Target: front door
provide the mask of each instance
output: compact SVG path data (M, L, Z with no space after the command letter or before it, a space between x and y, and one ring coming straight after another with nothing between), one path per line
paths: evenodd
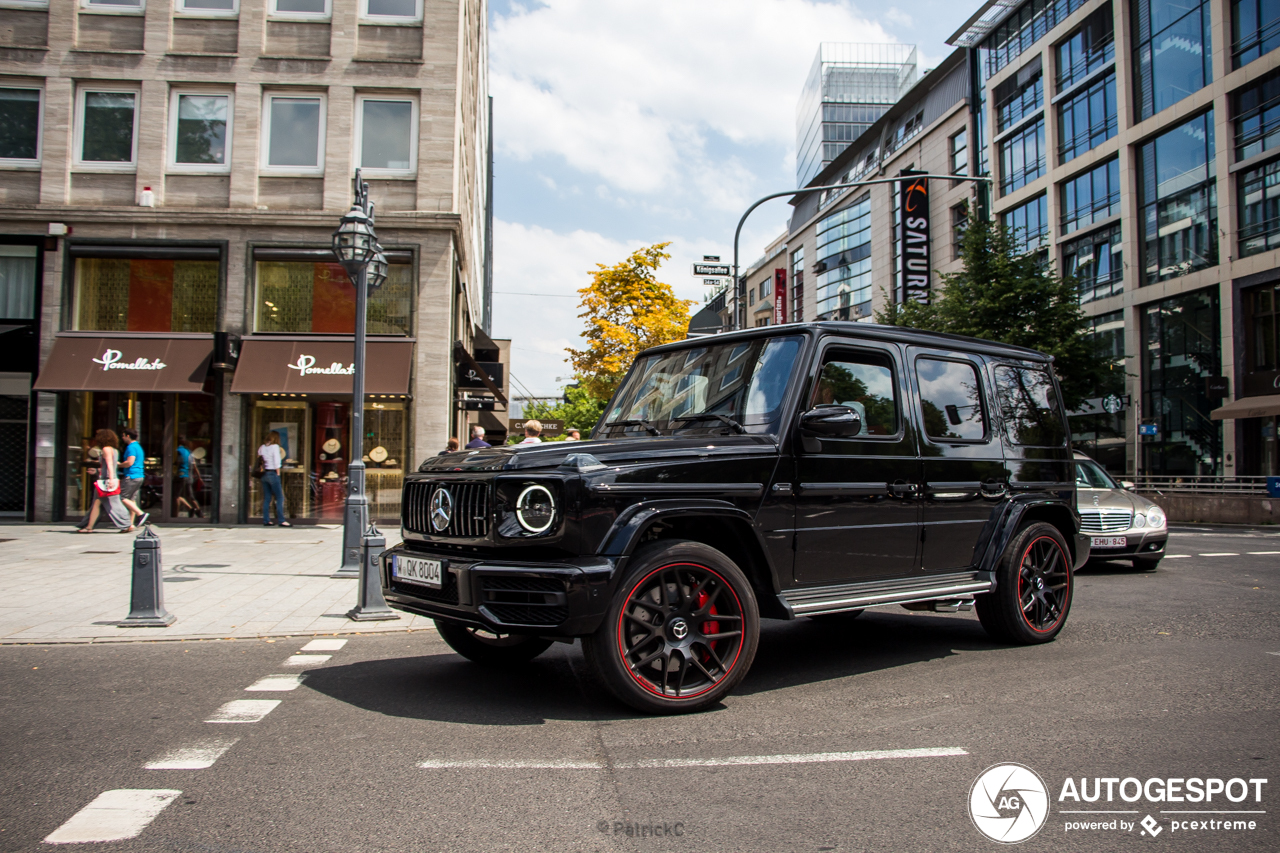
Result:
M801 410L825 403L850 406L859 412L863 426L859 435L849 438L797 437L795 580L802 584L822 584L909 575L915 570L919 532L918 488L919 464L915 431L904 410L901 356L898 347L831 343L825 347L810 398Z
M1010 485L1005 467L1003 446L992 425L989 391L982 380L982 364L975 358L942 351L911 347L908 352L917 395L916 413L920 420L923 481L922 501L921 566L925 572L965 569L977 563L976 547L983 538L984 528L1001 507Z

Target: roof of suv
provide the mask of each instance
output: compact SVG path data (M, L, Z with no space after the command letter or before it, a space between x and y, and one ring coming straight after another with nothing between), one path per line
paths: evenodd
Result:
M965 336L869 323L845 321L820 321L753 328L709 336L701 336L654 347L644 352L659 352L693 346L706 346L712 339L715 343L783 334L793 334L798 331L836 334L872 340L898 342L938 348L959 350L1045 363L1052 362L1054 357L1032 349Z

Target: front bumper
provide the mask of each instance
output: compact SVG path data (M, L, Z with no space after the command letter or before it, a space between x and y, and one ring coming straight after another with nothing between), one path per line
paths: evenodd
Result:
M1123 547L1107 547L1091 546L1090 558L1101 560L1134 556L1157 557L1163 556L1168 538L1168 530L1167 527L1154 530L1144 529L1132 529L1112 534L1086 534L1091 538L1096 537L1109 538L1123 536L1127 541Z
M583 636L594 632L602 620L608 607L610 583L620 565L617 560L601 557L580 557L558 562L513 561L483 558L459 558L454 554L400 544L384 552L379 560L383 596L390 607L412 613L478 627L499 633L518 633L566 637ZM393 560L399 555L444 562L440 589L404 581L393 573Z

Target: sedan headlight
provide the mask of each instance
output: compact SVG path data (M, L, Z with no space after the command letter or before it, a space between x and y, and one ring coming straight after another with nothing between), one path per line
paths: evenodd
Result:
M520 492L515 504L515 513L520 526L526 531L533 534L545 533L552 525L555 519L556 506L554 497L549 489L541 485L529 485Z
M1132 524L1133 529L1143 529L1147 524L1147 518L1141 513L1135 513L1135 515Z
M1152 506L1147 512L1148 525L1153 528L1159 528L1166 526L1166 517L1162 510L1158 507Z

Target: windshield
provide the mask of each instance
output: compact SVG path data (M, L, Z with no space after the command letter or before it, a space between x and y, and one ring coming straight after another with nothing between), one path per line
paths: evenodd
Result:
M1096 463L1090 460L1075 460L1077 476L1077 486L1081 488L1112 489L1119 488L1112 478Z
M684 349L640 358L615 397L602 429L607 434L644 432L647 427L663 430L724 430L731 419L750 432L769 432L768 426L776 422L803 339L798 335Z

